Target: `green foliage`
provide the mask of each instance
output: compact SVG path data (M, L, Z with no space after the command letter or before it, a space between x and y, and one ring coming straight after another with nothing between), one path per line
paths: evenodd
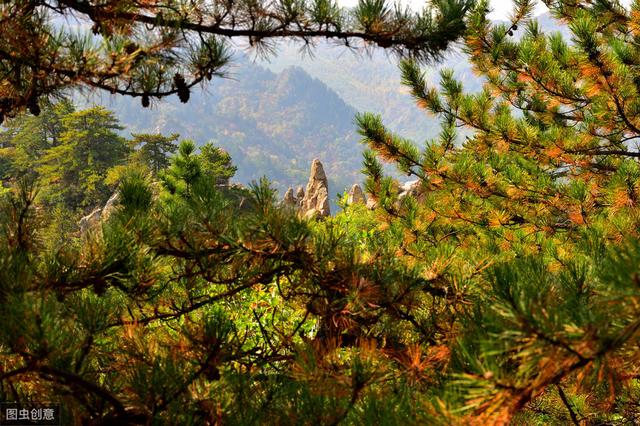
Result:
M638 153L627 144L638 138L635 39L640 8L634 4L630 12L606 2L550 4L555 14L568 20L575 39L571 45L529 23L520 38L512 37L531 15L532 1L516 1L512 23L492 25L483 2L471 14L464 47L486 82L482 92L468 93L452 72L442 71L440 88L431 87L416 61L403 62L401 72L419 106L442 118L441 134L420 148L387 130L378 116L363 113L355 118L365 145L366 187L376 206L344 205L344 212L320 221L304 219L276 201L275 191L265 178L244 190L223 185L235 171L228 154L208 144L198 152L194 141L182 141L171 158L163 147L159 155L164 168L135 164L119 169L118 202L93 225L61 242L58 230L70 229L62 207L53 216L40 205L30 175L2 196L0 212L0 303L0 399L36 400L55 395L78 423L233 424L631 424L638 418L640 321L638 179ZM88 188L114 166L93 147L98 141L112 153L125 142L114 136L116 124L100 109L65 114L58 144L45 150L40 178L87 168L92 174L68 179ZM358 23L371 32L387 20L404 19L403 13L376 2L360 2ZM385 173L381 159L417 180L404 186ZM84 121L97 116L108 125L82 133ZM300 13L298 2L283 2L284 14ZM175 138L145 137L167 146ZM43 190L70 191L54 185Z
M118 188L119 200L120 204L124 210L125 216L131 216L139 212L145 212L149 210L152 204L153 194L148 176L139 170L130 170L125 174L120 183Z
M403 192L382 173L382 167L369 152L365 157L366 189L377 202L377 217L386 233L396 236L399 262L420 267L423 274L446 291L453 314L431 309L431 325L442 335L424 346L446 345L451 355L439 397L458 421L481 424L569 424L631 423L638 412L632 403L637 385L637 357L631 348L638 342L633 285L636 268L615 259L631 259L637 253L638 223L636 196L638 156L630 142L638 137L634 57L637 7L627 10L609 2L575 5L570 2L548 3L554 16L567 20L575 42L570 45L558 34L545 35L535 22L528 22L535 4L527 0L516 2L510 24L492 24L486 15L487 2L481 2L471 14L464 47L477 71L486 79L482 91L469 94L451 70L440 72L440 87L434 87L414 60L401 63L402 80L420 107L438 116L442 123L441 135L421 149L386 129L379 118L366 113L356 118L364 142L381 159L418 178L411 192ZM455 128L465 128L464 141L456 133ZM611 302L620 306L613 314Z
M232 163L230 155L220 148L215 146L211 142L201 147L200 152L196 155L196 144L190 140L183 140L179 145L177 154L171 158L169 167L160 174L161 181L170 194L177 194L183 197L191 197L193 186L226 186L237 169Z
M202 164L195 153L196 147L194 142L190 140L185 140L180 143L176 156L172 159L170 167L162 174L161 178L164 185L171 194L179 194L188 198L191 194L191 188L203 177L202 168Z
M218 184L228 184L230 179L234 176L238 168L232 164L231 157L227 152L213 144L213 142L209 142L201 147L199 156L202 166L202 172L207 175L208 175Z
M112 192L107 177L114 167L123 165L129 152L126 141L116 133L122 129L112 113L99 106L78 112L70 101L62 101L55 104L46 106L38 117L23 115L9 121L5 130L0 133L1 146L0 150L1 178L10 184L20 177L29 176L29 179L35 179L43 189L39 194L40 200L51 206L62 204L67 211L90 208L107 200Z
M38 164L39 159L43 156L48 149L58 146L61 142L61 137L65 130L65 126L62 121L65 116L75 112L75 107L68 101L62 101L55 104L46 106L38 117L30 116L24 116L6 123L5 129L0 132L0 179L4 180L33 173Z
M124 139L117 134L121 128L113 114L100 106L68 114L61 119L65 130L60 135L59 144L47 150L39 162L38 172L43 183L47 188L47 193L42 195L51 203L61 202L68 206L85 208L97 205L105 201L112 193L103 180L110 168L124 161L128 153L128 148Z
M129 142L132 147L136 148L134 155L134 162L140 162L148 166L151 171L154 175L158 175L158 173L169 165L169 156L177 150L177 146L175 143L180 135L174 134L169 136L165 136L158 134L133 134L133 139Z
M243 208L213 187L192 181L188 195L178 192L151 199L151 185L142 174L130 174L120 184L120 207L102 224L101 231L85 238L81 244L66 244L61 247L21 246L7 235L2 245L22 252L22 261L8 254L2 261L12 262L10 288L0 293L12 298L0 308L3 318L13 317L10 327L3 330L0 343L9 353L2 358L10 374L3 376L3 384L10 380L22 396L83 389L81 405L72 393L63 399L69 416L79 419L98 418L124 422L131 418L183 424L200 423L211 416L223 415L230 423L264 422L266 418L287 423L291 415L307 416L315 423L330 423L354 416L354 403L361 398L374 398L385 389L369 388L379 375L377 363L367 345L360 347L359 338L380 339L392 330L376 329L375 322L351 323L351 315L371 318L396 314L387 304L413 286L424 288L424 284L384 258L370 260L376 267L360 265L355 253L363 223L346 232L335 223L307 223L278 206L266 180L251 188L249 208ZM375 311L369 312L357 295L375 281L384 281L385 295L368 294ZM183 142L172 167L175 173L194 158L192 144ZM14 379L13 368L33 376L39 386L29 389ZM34 210L17 198L13 205L14 217L32 217ZM346 352L344 361L336 358L332 368L324 359L332 349ZM25 224L32 233L23 243L39 240L38 222ZM99 368L118 365L117 374ZM23 369L25 359L39 361ZM148 407L160 407L156 414L149 414ZM342 395L356 395L352 403ZM180 175L189 179L194 175L187 172ZM379 296L387 302L377 305ZM39 291L27 290L38 284Z

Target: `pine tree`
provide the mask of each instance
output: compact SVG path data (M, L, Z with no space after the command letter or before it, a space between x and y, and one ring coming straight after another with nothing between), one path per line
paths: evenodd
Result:
M169 156L176 151L178 147L176 142L179 137L178 133L168 136L164 136L160 134L132 134L133 138L128 144L137 150L134 152L135 162L139 161L148 166L151 171L154 175L158 175L158 173L169 165Z
M442 118L441 135L421 149L411 142L389 132L375 115L362 114L357 119L364 142L374 151L366 155L367 188L378 204L377 215L390 231L400 236L399 253L403 262L422 265L424 275L441 286L453 302L447 308L428 312L448 338L436 340L450 349L449 370L442 379L448 383L440 397L453 413L461 408L467 422L506 424L536 422L590 424L633 422L639 413L632 401L637 398L637 317L634 259L637 253L638 222L637 195L639 166L633 141L640 136L637 125L638 105L636 29L640 6L635 2L628 11L616 2L546 2L555 18L565 21L572 34L571 44L558 33L544 34L531 16L534 1L517 1L510 24L491 24L486 15L487 2L481 2L471 15L464 49L485 83L480 93L467 93L451 71L442 71L439 88L431 86L415 61L402 62L402 77L419 106ZM377 157L395 164L400 171L418 179L417 195L400 196L396 182L383 174Z
M59 144L47 150L39 161L38 172L42 185L46 186L47 193L41 195L54 204L61 202L70 210L92 208L103 203L110 197L111 191L105 182L108 170L117 165L123 163L129 153L129 149L123 137L116 133L122 129L113 113L101 107L92 108L70 113L62 117L63 132L59 135Z
M213 141L211 141L200 147L200 158L203 170L203 173L210 175L213 180L218 184L228 184L230 179L234 176L238 168L232 164L231 156L221 148L215 146Z
M59 145L61 134L65 131L62 121L63 117L75 111L74 105L66 99L54 104L45 106L38 117L22 115L6 123L6 128L0 134L0 158L4 165L0 171L0 180L34 173L40 159L45 153L49 149Z
M35 208L32 188L24 185L3 199L0 253L0 318L9 325L1 331L3 371L0 375L0 398L24 401L52 398L62 403L67 418L87 422L130 424L154 422L175 424L230 423L287 423L299 415L316 424L332 424L359 414L355 404L388 393L376 389L381 361L389 369L389 362L372 355L378 338L385 351L393 351L396 329L391 322L403 319L404 293L411 288L442 294L394 263L394 256L380 256L362 263L356 254L358 242L330 223L315 225L278 206L274 191L263 181L253 186L247 196L252 200L243 207L207 181L192 143L183 141L166 174L172 183L157 198L148 177L134 173L125 174L119 188L121 204L100 227L82 238L60 245L42 244L47 212ZM343 360L330 361L339 350L349 355ZM385 411L402 398L391 398ZM387 289L380 295L374 282ZM389 388L401 391L401 383Z
M62 2L13 0L0 5L0 37L4 42L0 49L0 124L4 117L25 109L38 116L40 110L39 100L56 96L73 88L89 88L140 98L143 107L148 107L152 100L176 94L183 103L189 100L191 90L215 77L224 76L230 59L229 39L256 47L264 54L272 52L276 40L296 40L309 47L319 39L334 40L348 47L364 48L378 46L400 54L427 60L437 55L462 34L465 28L464 17L471 3L467 0L440 0L432 2L420 14L382 0L362 0L351 10L342 9L332 0L231 2L217 0L210 4L190 3L176 4L161 0L142 3L123 1L113 4L67 0ZM92 24L90 31L75 25L60 25L67 20Z
M185 197L190 197L192 187L200 181L203 175L202 169L202 165L196 152L196 144L191 140L183 140L179 145L177 154L172 160L170 167L161 175L161 179L164 185L171 194L179 194Z
M373 211L357 204L324 221L306 221L276 203L274 191L264 179L242 194L251 202L230 197L212 181L208 170L234 170L227 157L212 147L198 154L194 142L184 140L155 185L154 176L128 170L119 184L120 203L111 215L86 234L61 244L50 240L60 226L37 203L34 182L24 179L0 198L0 350L0 399L21 402L48 399L54 394L68 417L82 423L149 424L627 424L638 419L640 301L637 191L640 167L632 143L636 136L636 26L640 5L634 4L629 11L609 2L548 2L555 16L566 20L575 39L569 44L556 34L544 35L530 18L533 3L518 0L511 24L489 23L485 1L472 11L464 47L486 84L479 93L466 93L451 71L442 72L440 89L429 86L416 61L403 62L401 73L419 105L442 118L441 136L422 147L389 132L378 117L366 113L357 118L365 144L366 189L378 205ZM380 158L418 180L407 192L384 171ZM53 152L70 141L65 132ZM87 113L72 113L75 121Z

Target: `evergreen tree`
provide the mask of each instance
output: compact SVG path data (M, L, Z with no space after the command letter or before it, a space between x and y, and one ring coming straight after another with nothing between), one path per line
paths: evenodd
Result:
M486 15L487 2L480 3L470 18L464 47L474 66L487 82L479 93L467 93L451 71L442 71L439 88L431 86L415 61L405 61L401 68L403 80L420 106L442 118L442 134L423 149L385 129L378 117L366 113L357 117L363 140L374 151L366 154L367 188L378 204L377 215L399 237L400 261L422 265L424 275L449 295L449 305L425 311L440 331L434 342L449 348L448 370L441 379L448 384L440 396L451 411L466 414L465 422L490 423L623 424L637 419L637 363L638 325L633 275L637 244L626 240L638 237L637 191L640 175L634 140L638 138L637 28L640 6L636 1L628 11L616 2L546 2L555 18L568 22L572 44L558 33L544 34L530 17L535 2L518 0L510 23L491 24ZM415 194L400 197L397 184L383 173L378 158L394 163L402 173L416 177ZM456 129L465 128L464 141Z
M70 101L64 100L57 103L45 106L42 112L38 117L22 115L6 123L6 129L0 132L0 160L4 165L0 167L0 180L35 172L39 160L47 150L60 144L60 138L65 129L62 122L63 117L75 111L74 105Z
M34 185L27 179L1 197L0 218L0 390L0 400L34 401L58 397L67 417L80 423L123 424L632 424L638 418L640 301L637 191L640 177L639 155L631 144L637 137L636 41L640 4L633 4L629 11L611 2L548 2L555 16L567 20L574 39L571 45L556 34L544 35L530 18L533 2L519 0L509 24L491 24L484 1L471 14L464 47L486 83L481 92L468 94L450 71L442 72L440 89L429 86L417 62L403 62L402 76L420 106L442 117L441 136L421 147L386 130L379 118L367 113L357 118L363 140L372 150L365 153L366 189L378 206L373 210L357 204L324 221L307 221L278 204L266 180L253 185L245 195L252 202L242 204L213 184L208 170L233 170L226 157L211 146L198 154L193 141L183 141L156 185L144 173L125 173L119 186L120 204L88 234L61 244L50 240L60 226L36 205ZM52 157L72 170L59 148L76 141L83 143L66 152L68 157L89 150L87 134L68 135L89 113L72 113ZM405 190L382 170L381 158L417 180ZM116 123L105 120L110 128L92 130L110 147ZM82 161L92 170L107 163Z
M139 174L126 174L120 186L121 204L100 227L78 242L59 246L35 244L43 239L43 212L33 208L33 194L29 187L20 188L4 199L0 253L0 317L10 325L1 331L3 370L0 376L0 397L24 402L55 395L68 417L80 422L135 424L154 422L171 424L234 423L289 423L298 416L315 424L353 423L363 418L393 421L431 418L407 399L413 382L405 380L404 370L396 375L395 364L409 365L414 348L404 345L397 332L410 332L411 316L405 313L415 301L405 296L413 291L441 297L445 294L395 260L394 247L378 235L377 255L361 259L360 240L332 223L309 223L276 204L273 190L263 181L250 189L251 202L244 208L210 184L200 184L192 144L184 141L168 173L186 183L188 191L165 192L155 199L149 182Z
M116 133L122 129L113 113L101 107L94 107L89 109L66 114L62 119L63 132L59 135L59 144L47 150L41 159L38 171L42 184L46 186L47 193L43 195L52 203L61 202L70 209L89 208L104 203L112 193L104 181L109 169L125 161L129 151L126 141Z
M179 136L178 134L173 134L169 136L164 136L160 134L132 134L133 138L130 142L131 147L137 148L134 154L134 161L139 161L148 166L151 171L154 175L158 175L158 173L169 165L169 156L176 151L178 147L176 142Z
M179 194L186 197L190 196L192 187L202 178L202 165L198 156L195 152L197 147L192 140L184 140L180 143L177 154L172 159L170 167L161 175L161 179L164 185L171 194Z
M203 173L210 175L213 180L218 184L228 184L229 180L234 176L238 168L232 164L231 156L224 150L214 145L215 144L211 141L201 147L200 148L200 157Z

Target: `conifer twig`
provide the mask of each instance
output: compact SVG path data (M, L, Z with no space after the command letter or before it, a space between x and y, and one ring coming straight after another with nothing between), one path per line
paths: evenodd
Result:
M579 426L579 421L575 412L574 411L570 402L567 398L562 388L559 384L555 384L558 391L560 397L563 403L567 409L571 418L572 421L575 426Z

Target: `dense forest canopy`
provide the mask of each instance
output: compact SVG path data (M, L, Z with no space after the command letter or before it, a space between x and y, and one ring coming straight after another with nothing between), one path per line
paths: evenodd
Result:
M102 107L79 109L69 102L38 102L39 116L21 113L8 120L0 135L0 178L2 182L0 225L0 401L61 403L63 417L73 424L635 424L640 417L640 325L639 244L640 155L634 144L640 135L640 2L625 7L610 0L546 1L554 18L565 22L571 37L543 31L531 15L536 2L516 0L511 23L491 23L486 1L479 1L464 18L463 46L485 85L470 94L450 71L442 71L439 87L428 82L419 57L403 60L399 70L418 107L440 118L440 134L422 145L389 131L378 115L362 112L355 117L365 150L363 161L367 202L342 202L343 211L320 220L305 218L278 201L267 178L243 188L229 183L236 170L230 155L212 143L201 147L172 133L120 135L114 115ZM409 191L384 172L383 161L414 180Z

